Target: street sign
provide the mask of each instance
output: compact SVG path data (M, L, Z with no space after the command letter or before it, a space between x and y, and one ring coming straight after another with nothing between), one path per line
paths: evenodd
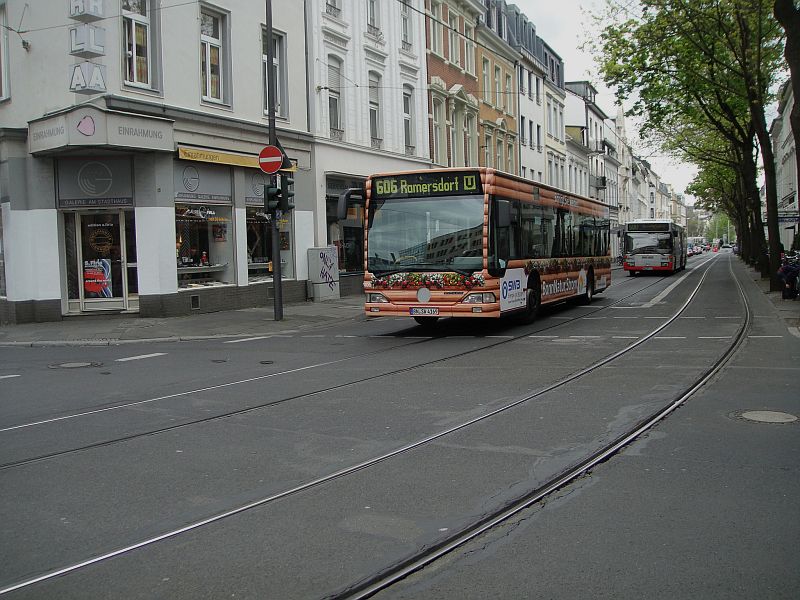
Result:
M284 158L282 151L276 146L269 145L262 149L259 154L259 166L262 171L268 174L274 174L281 168Z

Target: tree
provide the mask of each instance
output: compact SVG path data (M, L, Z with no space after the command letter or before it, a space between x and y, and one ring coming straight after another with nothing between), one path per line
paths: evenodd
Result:
M776 286L778 230L775 168L764 108L772 99L770 91L781 66L782 37L780 28L761 0L708 0L702 3L688 0L641 0L641 15L620 20L620 8L612 8L605 18L606 26L601 36L602 55L601 72L607 84L616 86L619 98L634 97L634 104L629 112L644 119L644 132L662 141L662 147L670 148L668 141L675 139L675 130L685 126L698 128L702 131L715 130L729 148L728 155L737 158L741 175L731 174L744 193L729 197L741 203L746 212L753 257L764 257L764 239L761 221L755 149L760 149L766 182L768 223L770 238L772 268L762 262L762 274L773 274L772 287ZM677 151L692 155L691 143ZM702 166L704 159L695 153L694 160Z

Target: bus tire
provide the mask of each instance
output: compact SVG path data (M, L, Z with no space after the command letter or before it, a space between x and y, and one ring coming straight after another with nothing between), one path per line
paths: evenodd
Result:
M526 307L522 315L522 321L528 323L533 322L537 315L541 306L541 283L537 272L529 277L527 286L526 301Z
M590 270L587 276L586 287L586 293L581 297L580 302L581 304L586 305L590 304L592 302L594 295L594 287L595 283L594 278L594 274L592 270Z
M430 316L413 316L414 320L420 325L425 328L433 328L440 317Z

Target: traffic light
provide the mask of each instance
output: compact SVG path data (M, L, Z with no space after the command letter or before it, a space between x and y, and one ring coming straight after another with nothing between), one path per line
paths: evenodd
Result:
M264 196L268 212L273 212L279 208L279 205L281 193L281 189L271 183L264 185Z
M294 195L293 187L294 183L294 180L290 173L281 173L281 184L279 197L279 208L284 212L294 209L295 207L293 199Z

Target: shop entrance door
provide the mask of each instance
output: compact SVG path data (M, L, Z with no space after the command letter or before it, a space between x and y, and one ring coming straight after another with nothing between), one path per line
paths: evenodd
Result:
M128 310L128 293L125 234L125 220L121 211L113 212L81 213L76 215L78 222L78 237L80 285L81 311L114 310Z

